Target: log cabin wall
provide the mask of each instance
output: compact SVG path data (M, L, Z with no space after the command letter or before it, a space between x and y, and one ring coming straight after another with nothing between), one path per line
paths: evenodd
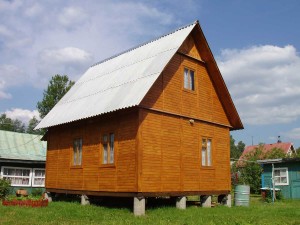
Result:
M48 146L46 166L46 188L51 189L92 191L115 192L137 192L136 149L136 138L138 126L138 115L136 109L123 112L113 113L95 118L51 128L49 129L48 138ZM111 132L115 133L115 163L112 165L108 164L102 165L102 144L101 139L102 135ZM73 166L73 141L78 138L82 138L82 166Z
M193 36L189 36L164 70L141 103L142 109L140 110L141 124L140 166L139 192L172 192L181 191L185 192L202 191L230 191L230 145L229 138L230 124L222 105L216 92L212 80L214 74L209 74L194 41ZM201 166L201 155L202 137L212 139L212 166ZM195 75L195 91L184 89L184 69L187 68L193 70ZM188 121L191 119L195 120L193 124Z

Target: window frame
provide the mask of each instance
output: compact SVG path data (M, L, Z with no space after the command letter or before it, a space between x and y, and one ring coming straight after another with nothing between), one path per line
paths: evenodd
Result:
M83 139L81 138L74 138L73 140L72 155L72 159L71 163L72 167L82 167L83 151ZM79 152L80 159L80 163L75 162L75 142L78 142L76 141L80 141L79 144L80 142L80 146L81 148ZM76 162L78 160L77 158Z
M193 68L189 68L191 67L184 66L183 69L183 90L194 93L196 92L196 70ZM186 84L186 70L188 71L187 82L187 87ZM191 70L193 73L193 79L191 83L191 80Z
M289 178L288 171L288 167L277 167L279 168L274 168L273 172L273 176L274 182L276 186L285 186L289 185ZM281 178L285 176L281 176L281 173L279 176L275 176L275 171L279 171L281 170L285 170L286 174L286 183L281 183ZM279 177L280 182L276 182L276 177Z
M201 142L200 149L201 167L210 168L214 167L213 166L213 139L210 137L202 136L201 138ZM209 152L208 149L208 143L210 143L209 148ZM202 144L204 144L203 140L205 140L205 146ZM210 142L207 141L209 140ZM204 158L202 157L204 156ZM203 154L204 152L204 155Z
M46 174L46 170L42 168L33 168L32 175L32 187L45 187L45 180ZM44 176L35 176L35 172L36 170L40 170L44 171ZM38 179L43 179L43 184L41 185L36 185L34 181L35 181L36 177Z
M16 187L16 186L25 187L31 187L32 183L32 168L18 167L6 166L2 166L1 169L1 178L11 177L14 178L23 178L23 177L27 179L28 177L29 179L29 180L28 184L15 184L11 183L11 186ZM4 169L14 169L29 170L29 176L25 176L9 175L4 175Z
M116 147L115 140L115 132L103 132L101 136L101 157L100 162L101 166L114 166L115 164L115 151ZM104 144L106 145L106 161L104 161L105 157ZM108 137L106 141L104 141L104 136ZM113 134L113 143L112 145L111 138ZM114 152L113 153L113 154L110 153ZM113 161L110 160L113 159Z

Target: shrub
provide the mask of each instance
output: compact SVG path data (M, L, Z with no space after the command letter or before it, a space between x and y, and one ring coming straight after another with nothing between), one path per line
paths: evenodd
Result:
M31 194L33 194L31 195L35 197L42 196L43 192L43 189L39 188L35 188L36 189L33 189Z
M5 179L0 179L0 199L2 199L6 198L9 193L10 193L10 181Z
M272 190L268 190L266 193L266 196L265 201L268 202L272 202ZM280 201L284 199L283 195L281 191L276 191L275 193L276 197L276 201Z

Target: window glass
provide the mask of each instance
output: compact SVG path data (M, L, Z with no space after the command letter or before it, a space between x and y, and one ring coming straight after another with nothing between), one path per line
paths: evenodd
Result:
M186 68L184 68L184 88L190 90L195 90L195 81L194 83L195 78L194 71L192 70L190 70Z
M112 132L110 135L110 163L114 163L114 135Z
M102 137L102 163L105 164L113 164L114 162L114 142L115 138L114 133L110 133L108 134L104 134Z
M211 141L209 138L207 141L207 166L211 166Z
M73 156L74 158L73 165L81 165L82 161L82 139L75 139L73 145Z
M211 166L212 164L212 143L211 139L203 138L202 139L202 143L201 158L201 162L202 166Z

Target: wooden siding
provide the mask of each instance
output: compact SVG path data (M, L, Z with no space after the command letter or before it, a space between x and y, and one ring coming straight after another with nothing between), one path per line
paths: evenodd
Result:
M230 181L229 128L195 121L193 125L186 119L176 116L169 116L164 113L156 112L145 109L141 109L142 124L141 125L141 155L141 177L139 192L170 192L179 191L183 192L204 191L213 191L230 190ZM212 167L201 166L201 137L208 137L212 139Z
M201 62L201 56L193 40L192 36L190 36L183 44L178 53L174 55L174 56L147 94L141 103L142 107L156 109L191 117L210 122L230 126L228 118L220 101L212 81L213 74L209 75L205 63ZM195 71L195 91L191 91L183 89L183 78L184 68L188 68Z
M137 192L136 151L136 139L138 124L138 114L134 110L126 113L113 113L108 116L102 116L84 121L52 128L49 129L48 138L48 145L46 167L46 188L53 189L78 190L121 192ZM101 165L102 149L101 138L103 133L115 132L115 165ZM83 142L82 153L82 166L72 166L73 158L73 140L81 137Z

